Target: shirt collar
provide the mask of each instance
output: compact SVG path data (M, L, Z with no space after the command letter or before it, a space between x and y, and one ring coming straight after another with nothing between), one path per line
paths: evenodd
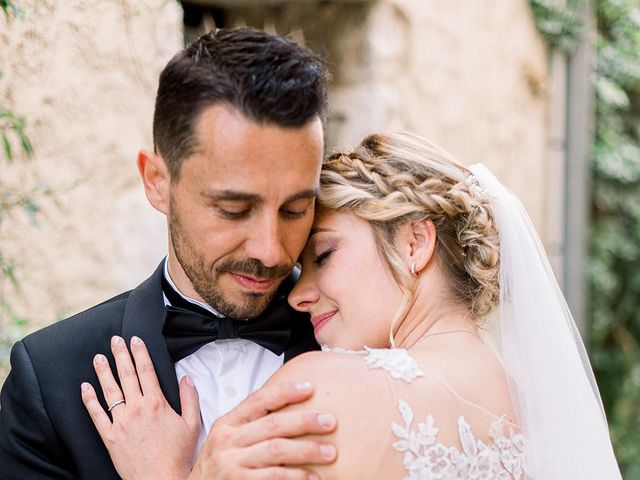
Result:
M208 304L192 298L183 294L177 287L171 278L168 269L168 257L165 257L164 268L164 275L167 281L171 287L177 293L184 299L189 302L199 306L203 308L212 313L218 317L222 318L225 316L219 312ZM165 305L170 305L170 302L163 292L163 296Z

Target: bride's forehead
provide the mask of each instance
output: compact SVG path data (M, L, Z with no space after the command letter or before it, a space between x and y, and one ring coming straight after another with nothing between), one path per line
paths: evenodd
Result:
M360 223L367 223L352 213L344 212L322 208L316 210L314 219L313 228L318 229L330 228L335 229L340 229L353 227Z
M335 223L339 217L339 213L333 210L329 210L325 208L320 207L316 208L313 225L312 227L321 228L328 224Z

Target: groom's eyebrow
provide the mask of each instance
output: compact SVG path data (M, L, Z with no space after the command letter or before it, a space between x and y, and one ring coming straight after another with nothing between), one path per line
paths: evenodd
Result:
M240 191L230 190L218 190L214 191L203 192L202 195L214 201L245 201L255 203L259 203L263 202L263 198L259 195ZM284 203L292 202L300 199L315 198L318 193L318 188L314 188L310 189L305 189L290 196L285 199Z
M257 203L263 201L259 195L239 191L229 190L217 190L215 191L211 191L203 192L202 195L212 200L217 201L247 201Z
M307 189L300 192L294 194L288 197L287 198L284 203L292 202L300 199L304 199L313 198L317 197L319 189L314 187L313 189Z

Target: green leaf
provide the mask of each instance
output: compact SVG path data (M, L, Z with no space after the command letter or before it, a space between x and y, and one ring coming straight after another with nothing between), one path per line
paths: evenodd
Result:
M574 50L577 45L580 36L584 28L582 20L578 17L576 13L584 0L569 0L565 3L561 3L549 0L529 0L529 4L533 13L534 19L536 26L545 38L551 49L569 53Z
M0 7L3 11L7 20L12 16L15 17L24 17L24 10L19 6L12 0L0 0Z
M24 133L23 131L19 131L19 136L21 144L21 146L24 152L27 156L32 156L33 154L33 148L28 138Z
M627 108L630 103L629 98L625 90L615 82L607 78L602 77L598 79L596 84L597 94L600 99L607 104L615 108Z
M13 286L15 290L19 290L19 283L15 273L15 269L13 265L6 265L4 269L4 274L9 280Z
M2 134L3 146L6 157L9 162L12 162L13 160L12 148L7 134L5 133L7 132L2 132Z

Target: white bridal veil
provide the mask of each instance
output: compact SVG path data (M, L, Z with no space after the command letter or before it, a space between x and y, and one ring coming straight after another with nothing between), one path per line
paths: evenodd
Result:
M512 398L527 440L527 478L538 480L612 480L621 478L610 441L606 420L599 393L583 343L553 273L539 238L525 210L517 198L509 191L483 165L477 164L469 167L480 189L490 197L495 213L500 239L500 302L496 343L509 376Z

